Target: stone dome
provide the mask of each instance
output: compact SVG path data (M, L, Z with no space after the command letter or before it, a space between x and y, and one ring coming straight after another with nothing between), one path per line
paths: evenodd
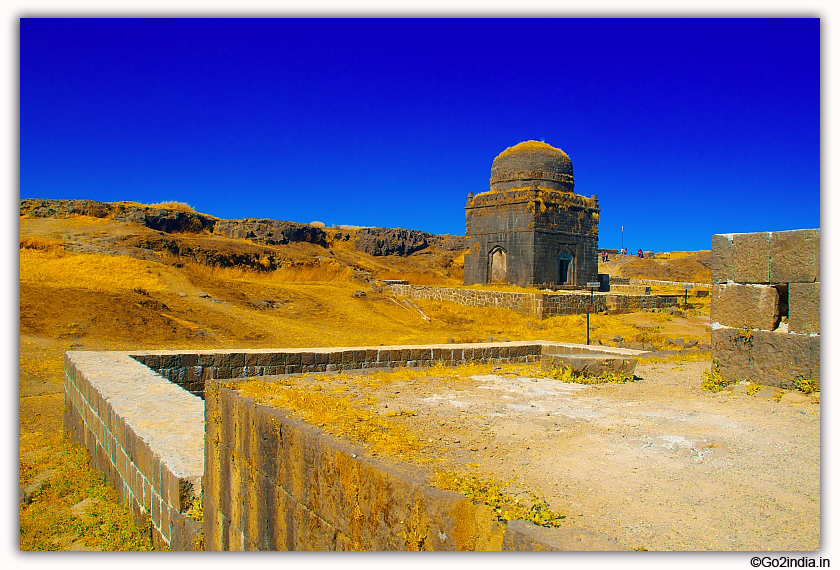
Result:
M564 191L574 192L574 179L572 162L569 156L562 150L543 142L530 140L518 144L505 150L496 157L492 164L490 183L491 190L508 190L532 186Z

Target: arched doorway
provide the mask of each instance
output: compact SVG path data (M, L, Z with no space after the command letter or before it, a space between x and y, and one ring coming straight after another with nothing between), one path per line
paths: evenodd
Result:
M567 250L563 250L558 257L558 285L575 285L575 266L573 254Z
M490 283L507 283L507 253L502 247L496 247L490 253Z

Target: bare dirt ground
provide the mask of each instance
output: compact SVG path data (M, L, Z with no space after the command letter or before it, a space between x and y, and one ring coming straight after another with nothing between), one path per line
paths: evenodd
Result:
M820 549L820 411L818 403L793 404L729 392L714 394L701 390L701 372L709 366L708 362L641 364L636 373L640 381L624 384L582 385L526 376L492 374L457 381L431 378L391 383L363 393L376 399L379 413L395 412L427 442L426 454L443 459L440 465L491 473L499 480L513 481L509 491L523 493L527 489L542 492L553 509L568 515L563 523L606 533L627 547L654 550L810 551ZM358 383L344 382L350 393L359 390Z

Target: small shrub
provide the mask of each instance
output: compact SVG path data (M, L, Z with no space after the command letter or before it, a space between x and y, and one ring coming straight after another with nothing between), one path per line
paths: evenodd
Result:
M794 382L794 388L799 391L805 394L811 394L819 390L819 386L817 382L811 377L802 375L798 375Z
M719 362L715 359L712 364L712 367L708 370L702 371L703 380L702 387L705 390L717 393L727 389L733 382L724 379L720 371Z
M590 376L575 374L570 367L561 367L560 369L554 368L548 374L549 377L566 382L584 384L589 385L593 384L614 383L622 383L632 382L638 379L634 376L629 376L618 373L606 373L600 376Z
M434 484L440 488L461 493L471 499L474 503L487 505L492 508L497 520L504 524L512 520L525 520L544 527L559 527L566 515L552 511L543 497L532 492L530 504L526 504L501 490L507 484L498 482L491 477L474 473L464 474L451 471L439 471L435 473Z

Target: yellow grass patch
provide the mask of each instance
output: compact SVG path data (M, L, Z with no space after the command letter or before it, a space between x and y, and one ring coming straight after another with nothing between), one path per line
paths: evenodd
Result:
M405 280L414 285L437 286L451 287L460 285L463 282L453 278L449 278L426 272L413 272L409 271L405 272L385 270L375 274L375 278L379 280Z
M243 396L254 398L257 403L283 409L291 410L296 416L333 434L366 445L373 455L382 454L398 457L413 454L421 449L422 445L415 435L404 425L390 418L380 416L374 412L357 406L348 398L332 396L316 391L302 390L277 382L251 380L235 386Z
M124 256L111 256L99 254L62 254L54 250L44 250L27 248L20 251L20 281L47 286L78 288L107 292L131 290L138 288L148 291L163 291L168 288L156 271L156 264Z
M283 267L271 272L259 271L243 267L221 267L211 266L195 263L188 263L190 272L221 281L233 281L240 280L267 283L304 283L323 282L327 283L342 282L348 282L352 280L355 271L350 267L342 267L336 264L305 266Z
M466 473L444 470L435 473L434 485L440 488L457 492L464 494L476 504L482 504L490 506L493 510L494 515L499 522L506 523L512 520L525 520L544 527L557 527L561 526L560 520L567 518L563 514L552 511L544 498L532 492L530 504L523 502L502 490L510 483L496 481L492 475L477 473Z
M86 549L131 551L152 550L148 528L139 527L134 521L132 513L118 501L117 492L102 482L102 475L88 467L89 456L86 451L57 434L47 435L37 432L23 435L20 440L20 481L22 489L39 480L47 481L34 491L31 503L20 505L20 549L25 551L38 550L66 550L72 546L81 546Z

